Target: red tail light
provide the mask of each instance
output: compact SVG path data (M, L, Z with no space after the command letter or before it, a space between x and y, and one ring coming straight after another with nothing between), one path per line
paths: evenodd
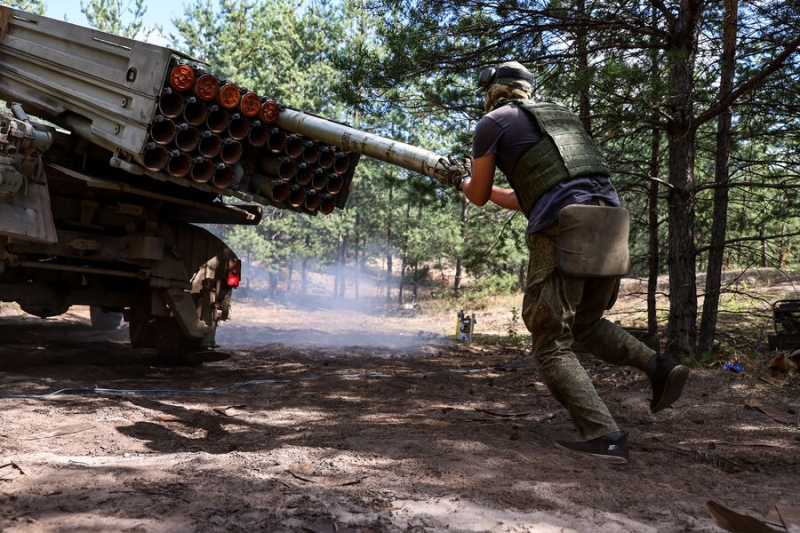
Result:
M240 283L241 267L241 260L230 259L227 264L227 268L226 277L227 286L234 288L238 287Z

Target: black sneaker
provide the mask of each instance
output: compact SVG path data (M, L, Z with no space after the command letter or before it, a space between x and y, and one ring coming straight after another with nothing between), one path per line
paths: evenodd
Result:
M656 413L672 405L681 395L685 384L688 378L690 371L687 366L678 364L656 353L648 364L646 372L650 378L653 391L653 398L650 405L651 412Z
M612 437L605 436L582 442L556 441L556 446L573 452L577 452L595 457L610 462L620 464L627 464L629 460L629 454L627 440L627 436L624 434Z

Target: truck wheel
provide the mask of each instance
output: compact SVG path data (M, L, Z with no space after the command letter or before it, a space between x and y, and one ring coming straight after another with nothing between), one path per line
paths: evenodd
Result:
M129 330L130 341L133 349L143 349L156 348L156 332L153 318L149 315L138 313L134 307L133 315L130 319Z
M175 318L158 317L158 337L155 342L159 360L164 364L172 366L197 366L207 362L223 361L230 358L230 354L216 351L203 345L202 341L189 338L184 334Z
M60 315L65 313L70 309L68 304L61 302L53 302L50 304L36 304L20 303L20 308L26 313L43 318L47 318Z
M200 350L200 342L187 338L174 318L146 316L135 314L130 321L130 339L132 347L136 349L141 349L145 348L156 349L160 363L171 365L178 365L185 364L187 354Z
M155 329L155 345L158 355L159 361L165 364L173 366L185 366L203 363L201 361L194 363L190 354L201 351L201 341L188 338L184 333L176 319L167 317L153 317Z
M90 315L92 328L96 330L107 331L117 329L121 323L122 317L122 313L116 312L105 312L100 306L90 306Z

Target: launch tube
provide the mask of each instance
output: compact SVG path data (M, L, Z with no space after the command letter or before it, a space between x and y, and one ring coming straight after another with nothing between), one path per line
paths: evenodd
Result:
M302 154L303 161L310 164L317 162L319 158L321 148L319 144L309 140L305 144Z
M299 133L312 139L344 148L345 150L368 156L440 180L446 180L450 173L450 167L442 156L430 151L393 140L375 135L344 125L289 108L281 108L275 123L283 129Z
M248 90L241 98L239 104L239 109L244 116L248 117L254 117L259 114L261 106L261 98L255 93Z
M184 152L192 152L197 148L201 138L199 130L193 127L189 127L178 132L175 138L175 144L180 151Z
M241 143L233 139L227 138L223 140L223 145L220 153L220 157L225 164L232 165L239 161L243 154L243 147Z
M232 184L234 177L234 171L233 167L222 164L220 164L214 174L212 180L214 186L222 189L226 188Z
M259 194L279 203L285 201L289 196L291 188L290 184L284 181L268 176L261 174L254 174L252 181L254 191Z
M214 175L215 167L214 163L204 158L197 158L192 165L190 172L190 176L195 182L204 183L208 182L212 177Z
M321 201L321 196L312 188L306 188L306 196L304 206L307 210L311 211L315 211L320 207Z
M350 156L342 152L337 152L335 160L333 167L336 174L345 174L349 168L350 164Z
M210 135L204 135L200 141L198 147L198 149L201 155L207 158L214 158L221 152L223 141L218 135L208 132Z
M335 195L340 192L343 186L343 180L342 176L334 173L328 177L326 185L326 190L330 193Z
M292 207L300 207L305 202L306 196L306 189L296 184L293 185L291 185L291 189L287 201Z
M247 136L248 142L255 147L261 147L267 143L269 136L269 127L256 120L252 124Z
M216 133L223 133L227 128L230 121L230 116L228 112L223 109L221 109L217 106L213 106L209 108L209 112L206 119L206 125L211 132Z
M202 100L195 99L191 102L187 102L183 110L183 117L186 122L187 123L192 126L198 126L202 124L206 121L206 117L208 113L208 105Z
M169 77L169 82L172 88L178 91L187 91L193 87L195 80L195 74L194 69L190 66L185 64L181 64L174 67L171 71Z
M330 167L334 165L335 157L334 151L327 145L323 145L320 149L318 163L321 168L325 170L329 169Z
M162 145L166 145L172 142L177 133L177 124L172 120L157 114L151 128L150 134L153 141L157 144Z
M192 92L199 98L208 102L215 101L219 87L219 81L215 76L206 73L196 77Z
M248 118L236 113L231 115L227 130L229 136L233 139L239 141L247 137L250 129L250 122Z
M317 169L313 166L302 162L297 164L297 170L295 178L298 184L305 186L310 184L314 177Z
M273 157L262 156L258 161L258 165L261 170L267 174L276 176L285 181L289 181L295 176L297 168L297 163L293 160L285 156Z
M332 213L336 206L336 198L330 194L324 193L321 196L321 200L319 208L319 211L325 215Z
M312 186L315 190L322 190L326 188L327 183L328 179L324 171L320 169L314 175L311 182Z
M143 157L143 161L146 168L152 171L160 171L165 167L169 158L169 151L163 146L158 145L154 143L147 143Z
M287 136L285 132L279 128L272 126L269 131L269 135L267 145L270 151L277 153L283 151L287 141Z
M224 108L230 110L237 108L241 97L240 89L232 83L224 83L219 89L217 96L217 102Z
M192 161L191 157L187 154L176 151L172 153L167 165L167 170L171 176L182 177L187 175L191 169Z
M304 146L304 142L302 138L295 134L291 133L287 135L287 141L284 150L285 154L289 157L294 159L299 157L302 153Z
M162 93L159 99L159 110L162 115L168 118L175 118L181 115L185 104L185 100L181 93L174 91L170 88L165 88Z

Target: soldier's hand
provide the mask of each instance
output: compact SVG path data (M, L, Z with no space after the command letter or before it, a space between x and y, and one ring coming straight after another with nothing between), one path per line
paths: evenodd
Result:
M472 158L468 156L460 159L449 156L447 161L449 168L448 176L445 181L445 184L452 186L459 190L462 190L462 184L464 179L470 177L472 173Z
M467 156L456 160L458 165L462 168L464 172L464 176L471 176L472 174L473 160L471 156Z

